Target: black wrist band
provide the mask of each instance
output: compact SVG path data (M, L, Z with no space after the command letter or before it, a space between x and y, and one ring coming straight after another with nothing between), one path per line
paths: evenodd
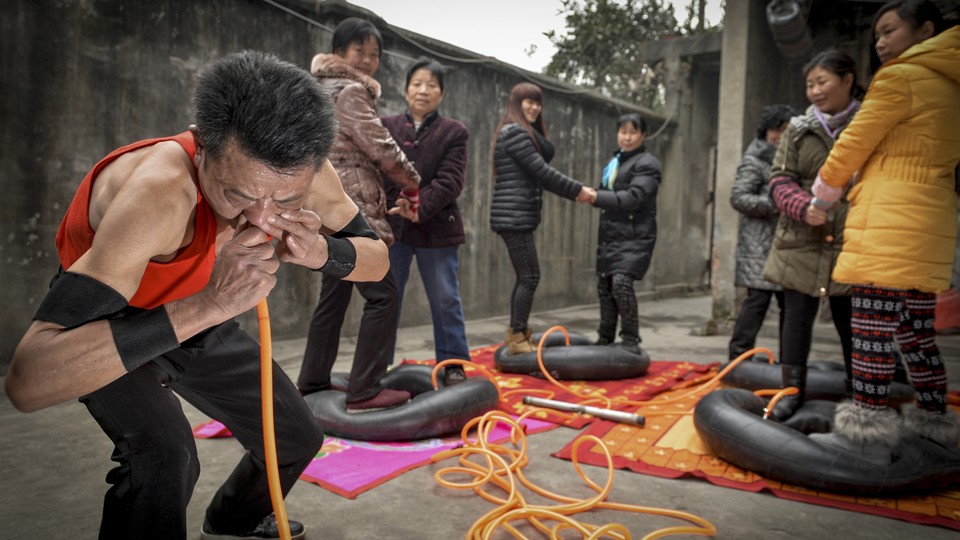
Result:
M126 298L113 288L91 277L81 274L69 272L61 272L52 281L49 291L41 303L33 319L58 324L68 329L76 327L91 321L98 320L115 313L128 306Z
M329 236L325 236L328 246L328 261L318 270L327 275L340 279L344 278L352 272L356 265L356 250L351 241L344 238L337 238Z
M128 316L112 319L109 322L117 350L122 361L128 372L132 371L153 359L180 346L171 322L163 305L153 309Z

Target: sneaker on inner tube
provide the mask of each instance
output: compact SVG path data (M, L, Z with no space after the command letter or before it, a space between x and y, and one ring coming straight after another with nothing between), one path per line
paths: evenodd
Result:
M231 540L254 539L280 539L278 523L274 514L270 514L262 520L254 530L241 534L216 533L205 518L201 529L201 540ZM305 528L302 523L292 520L288 520L292 540L303 540L305 537Z
M411 394L407 391L384 388L373 397L363 401L352 403L346 402L346 411L349 413L360 413L371 412L390 408L398 406L408 402L411 398Z

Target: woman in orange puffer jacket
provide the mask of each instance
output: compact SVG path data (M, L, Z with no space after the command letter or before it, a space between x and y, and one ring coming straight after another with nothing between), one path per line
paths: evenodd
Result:
M937 293L949 287L955 249L958 199L956 173L960 150L960 27L940 32L943 21L937 8L928 0L900 0L882 5L874 22L876 50L883 65L875 75L858 115L837 141L814 186L814 195L822 201L836 201L852 177L860 176L846 196L851 205L846 224L846 239L832 277L838 281L853 284L853 353L854 401L839 405L835 419L835 433L817 439L829 445L865 454L879 463L887 462L901 435L924 437L955 450L960 442L960 416L947 411L947 375L935 341L934 314ZM916 392L916 406L905 407L902 427L895 411L886 407L897 354L895 343L899 343Z

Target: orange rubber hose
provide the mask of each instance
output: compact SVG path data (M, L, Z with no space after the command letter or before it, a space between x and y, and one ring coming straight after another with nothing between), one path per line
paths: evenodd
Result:
M553 385L583 399L576 403L583 405L598 403L604 408L610 409L615 405L623 405L642 407L655 404L661 405L683 401L696 394L705 394L719 385L723 377L737 365L758 353L768 354L769 364L774 364L774 354L770 349L763 347L756 347L745 352L729 363L725 368L715 375L689 382L694 386L690 391L671 398L654 398L650 400L638 401L621 398L612 399L595 390L579 390L560 382L549 373L543 361L543 349L548 336L554 332L560 331L565 335L567 347L570 343L569 334L565 328L559 325L550 328L542 335L537 350L538 365L544 378ZM774 395L765 409L764 419L768 418L769 412L782 397L797 394L799 390L794 387L784 389L768 390L758 390L754 392L757 396ZM552 399L554 394L548 390L519 389L503 393L503 398L518 394L537 394ZM549 415L570 418L581 413L559 413L551 409L534 407L529 411L520 417L522 419L536 412L544 412ZM646 416L677 414L677 412L665 410L660 412L646 411Z
M613 461L609 451L599 438L583 435L575 441L572 452L572 462L577 472L588 488L597 494L591 497L580 499L555 494L536 485L526 478L522 470L528 463L526 440L520 423L501 411L492 411L471 421L462 432L464 446L437 454L431 461L437 462L452 457L458 457L460 466L443 468L435 473L435 482L449 489L471 489L482 498L498 506L477 520L465 535L468 540L490 540L500 528L516 538L527 538L512 522L524 521L551 539L559 538L562 532L578 533L582 539L612 538L625 540L631 538L629 530L622 524L611 523L601 526L578 521L571 516L595 509L606 509L649 514L681 519L691 524L662 528L643 537L649 540L673 534L716 535L717 529L712 523L696 515L681 511L606 501L612 489L614 472ZM602 486L587 477L579 461L579 448L583 442L591 442L605 454L607 478ZM510 446L489 442L489 436L496 424L505 424L511 428ZM522 486L538 495L556 501L557 505L530 505L520 490ZM444 477L452 474L474 478L466 481L452 481ZM476 426L476 440L468 439L466 435L471 426ZM491 494L490 489L501 492L505 495ZM470 457L478 458L484 463L479 463Z
M285 507L279 473L274 424L273 389L273 376L272 341L268 307L266 297L257 304L257 311L259 326L261 357L261 396L263 433L266 469L270 496L281 540L291 540L291 533Z

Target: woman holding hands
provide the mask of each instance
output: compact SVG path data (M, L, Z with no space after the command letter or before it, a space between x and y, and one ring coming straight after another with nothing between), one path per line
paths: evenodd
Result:
M956 242L958 191L956 172L960 151L960 27L942 31L943 22L938 9L928 0L899 0L882 5L874 22L875 49L883 65L874 76L860 112L836 143L812 188L817 198L830 202L840 200L845 186L859 176L847 195L850 203L846 240L833 274L835 280L853 284L853 400L837 407L834 433L816 438L827 445L865 455L878 463L887 463L901 435L926 438L956 451L960 438L960 417L947 410L947 374L935 342L934 319L936 293L949 288ZM902 421L888 405L889 389L897 359L897 343L906 361L917 404L905 407Z
M525 82L514 85L497 129L494 162L495 185L491 211L491 227L505 242L516 276L511 298L511 319L505 339L510 355L535 351L528 320L540 277L540 269L533 235L541 219L542 196L544 189L571 200L586 201L589 189L549 165L555 153L555 148L548 138L542 111L543 96L540 87Z

